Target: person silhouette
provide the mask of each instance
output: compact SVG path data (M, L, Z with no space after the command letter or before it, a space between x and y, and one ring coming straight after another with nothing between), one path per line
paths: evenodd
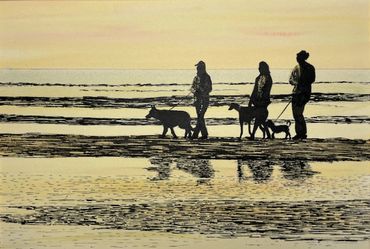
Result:
M270 73L269 66L265 61L261 61L259 64L259 74L255 81L254 87L248 104L249 107L253 106L261 110L265 110L268 114L267 106L271 103L270 98L270 94L272 86L272 79ZM251 139L254 139L254 135L258 127L255 125L253 128L253 130L251 135ZM270 134L268 128L264 127L267 134L267 138L270 138Z
M204 61L199 61L196 65L197 71L197 75L194 77L191 89L191 91L194 95L194 100L195 98L194 104L196 109L197 117L197 121L196 126L193 133L192 139L198 138L200 131L202 135L201 139L208 139L208 133L204 117L207 109L209 105L209 95L212 90L212 83L211 78L206 71L206 65Z
M309 54L304 49L297 54L296 59L298 64L293 70L290 76L289 83L294 86L292 96L292 109L293 115L295 122L295 130L296 134L293 138L294 140L307 138L307 128L305 120L303 114L305 106L309 100L311 95L311 85L315 80L315 67L305 61L309 58Z

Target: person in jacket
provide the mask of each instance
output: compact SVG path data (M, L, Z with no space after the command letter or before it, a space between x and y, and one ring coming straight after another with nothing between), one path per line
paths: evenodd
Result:
M272 79L270 73L269 66L266 62L262 61L259 64L259 74L255 81L254 87L248 105L249 107L253 106L257 108L257 112L261 113L268 113L267 107L271 103L270 98L270 94L272 86ZM254 125L251 135L250 139L254 139L255 133L258 127ZM264 129L268 138L271 138L271 136L267 126L264 125Z
M255 80L254 88L253 89L248 106L251 106L267 108L267 106L271 103L270 98L270 94L272 86L272 79L270 73L269 66L266 62L262 61L259 64L259 70L260 74L258 76Z
M312 87L311 86L315 79L315 68L310 64L306 62L310 54L303 50L297 54L296 58L298 65L294 67L289 80L290 84L294 86L292 96L292 109L293 115L295 122L295 130L296 134L293 138L294 140L307 138L307 128L304 116L303 114L305 106L310 99Z
M206 65L204 61L199 61L196 65L197 73L193 80L191 91L194 95L194 105L196 109L197 117L197 122L192 137L193 139L198 138L200 132L202 134L201 139L208 139L208 133L204 117L206 112L209 105L209 95L212 90L212 82L211 78L206 71Z

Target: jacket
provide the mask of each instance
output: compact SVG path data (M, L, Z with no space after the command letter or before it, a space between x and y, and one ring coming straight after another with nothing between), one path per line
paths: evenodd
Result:
M270 75L266 75L260 75L256 78L253 90L250 98L249 105L250 107L252 103L255 107L266 107L271 103L270 98L270 94L272 86L272 79Z
M198 76L198 75L194 77L191 89L191 92L195 94L194 95L196 98L209 97L209 94L212 90L212 82L211 77L206 73L201 74L203 75Z

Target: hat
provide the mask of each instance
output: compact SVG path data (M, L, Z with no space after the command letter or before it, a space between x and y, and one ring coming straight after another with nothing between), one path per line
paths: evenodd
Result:
M305 50L301 50L298 54L297 52L297 57L300 57L305 60L309 58L309 52L308 54Z
M194 65L196 66L201 65L205 66L205 62L201 60L202 61L200 61L196 64Z

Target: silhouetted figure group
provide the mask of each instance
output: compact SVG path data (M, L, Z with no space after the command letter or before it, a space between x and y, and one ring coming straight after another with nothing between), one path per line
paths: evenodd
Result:
M204 61L199 61L196 65L197 72L192 84L191 92L194 96L194 104L197 116L196 125L194 129L190 126L190 115L184 111L158 110L153 106L146 118L153 117L161 121L164 129L161 136L164 137L170 128L175 139L177 137L173 129L176 125L185 130L185 138L196 139L207 139L209 134L206 125L205 118L205 114L209 106L210 94L212 90L212 80L206 70L206 65ZM239 140L243 133L243 123L246 122L249 126L250 139L254 139L257 129L260 128L263 133L263 137L272 138L268 129L272 129L272 133L286 132L286 138L290 138L289 127L290 123L284 126L275 126L271 120L267 121L268 113L268 107L271 102L270 98L270 94L273 82L270 72L269 65L264 61L259 62L259 74L255 80L254 87L247 107L243 107L236 103L231 103L229 110L237 110L239 113L239 119L241 130ZM307 138L307 127L303 113L306 105L310 98L311 94L312 84L315 80L315 68L306 61L310 55L306 51L302 50L297 54L296 59L298 63L292 71L289 79L289 83L294 86L292 94L292 110L295 123L295 130L296 134L293 138L294 140ZM252 132L250 129L251 121L254 120L254 126ZM201 137L198 136L201 132Z
M292 96L292 110L295 123L295 130L296 134L292 139L303 139L307 138L307 127L303 114L305 106L309 100L311 95L312 84L315 80L315 68L310 64L306 62L310 54L303 50L298 53L296 58L298 65L294 67L288 82L294 86ZM205 62L201 61L196 64L197 68L197 75L195 76L191 90L194 94L195 101L194 104L196 108L197 116L197 123L192 138L198 138L199 130L202 134L202 139L208 138L208 133L204 117L209 104L209 95L212 89L212 82L210 77L206 71L206 67ZM272 78L270 74L269 66L264 60L259 63L259 74L255 81L254 87L247 107L255 106L257 112L268 112L267 107L271 103L270 94L273 82ZM256 124L251 133L251 139L254 139L255 133L258 127ZM267 134L267 138L270 138L269 130L266 125L265 130Z

